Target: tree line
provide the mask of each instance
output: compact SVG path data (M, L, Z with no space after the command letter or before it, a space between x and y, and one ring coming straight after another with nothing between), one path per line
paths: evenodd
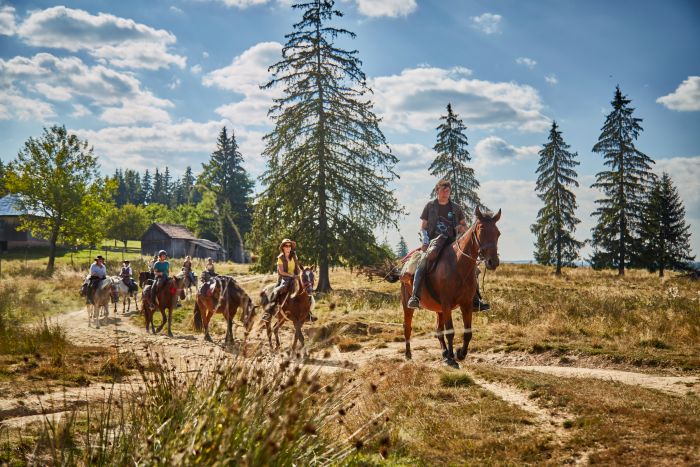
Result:
M279 87L282 91L267 113L275 126L264 137L265 148L261 156L265 164L260 193L253 201L253 183L242 165L243 158L233 134L223 128L217 138L216 148L197 176L189 166L181 178L173 178L169 169L140 172L122 168L103 180L97 176L97 162L91 148L58 126L44 131L43 141L52 141L54 150L42 152L42 141L30 139L9 167L1 166L4 183L0 189L23 194L24 209L43 214L43 225L27 216L23 225L41 231L54 245L58 239L67 244L93 241L103 225L94 221L95 213L103 212L112 236L125 242L139 229L132 227L154 221L184 224L198 235L220 242L233 260L242 260L244 245L259 254L261 261L255 266L262 271L272 271L280 238L289 237L298 241L302 263L319 265L319 291L330 291L329 268L336 266L356 266L376 263L395 253L375 237L376 228L396 228L399 217L406 213L388 184L400 177L393 171L398 160L391 152L376 115L358 51L340 47L356 34L335 24L343 15L330 0L313 0L292 5L301 18L287 35L280 61L271 66L272 78L261 88ZM626 267L644 267L660 271L683 266L691 258L684 209L668 174L656 177L650 169L654 161L634 146L642 129L628 100L617 87L612 107L593 151L602 155L605 170L597 174L594 186L604 193L593 216L599 219L590 241L594 251L590 261L595 268L614 267L623 275ZM574 264L584 243L573 236L579 221L574 214L577 204L572 188L577 187L577 153L570 152L555 121L539 155L536 189L543 204L531 229L536 238L535 260L555 267L558 274L562 266ZM440 117L430 174L452 182L452 199L470 212L483 205L478 194L480 186L471 163L465 125L448 102L446 115ZM59 180L76 189L58 196L35 179L38 172L43 180ZM396 248L400 257L409 250L403 237ZM80 201L89 196L92 204Z

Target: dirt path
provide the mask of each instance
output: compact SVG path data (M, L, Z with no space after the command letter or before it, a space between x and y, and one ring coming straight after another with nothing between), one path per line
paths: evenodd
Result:
M246 355L255 355L265 367L272 367L285 354L269 352L264 331L258 328L252 332L244 349L237 346L226 350L221 344L221 335L214 344L203 341L201 334L177 334L173 339L162 334L156 335L148 333L140 326L141 320L118 313L109 315L99 330L88 326L86 310L77 310L56 316L58 324L64 328L70 341L79 345L111 346L122 351L130 350L143 357L147 352L181 372L214 371L222 361L237 357L241 351ZM463 367L483 364L551 374L563 377L597 378L679 394L700 393L700 377L665 376L610 369L538 365L518 365L497 363L493 354L471 353ZM103 385L96 384L87 388L69 389L42 396L33 401L0 400L0 418L5 419L1 424L16 426L35 421L39 413L56 413L104 397ZM358 351L342 353L335 347L326 350L324 355L305 355L304 364L313 371L330 372L361 367L381 358L392 359L403 362L404 342L368 342ZM548 430L561 425L563 415L552 414L541 408L516 389L495 383L479 382L484 387L506 401L514 404L535 415L543 429ZM420 337L412 341L414 361L436 367L443 367L435 340L430 337ZM243 333L240 328L235 330L235 337L239 344ZM288 345L289 333L281 339Z

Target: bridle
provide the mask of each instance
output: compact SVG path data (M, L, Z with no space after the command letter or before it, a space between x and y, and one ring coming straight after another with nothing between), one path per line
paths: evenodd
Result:
M464 252L460 247L460 243L461 237L455 241L456 247L458 252L460 256L464 256L474 261L478 264L484 261L484 250L491 248L496 248L497 246L496 242L490 242L482 245L476 233L476 227L482 222L478 221L469 229L472 231L471 235L473 240L479 248L478 253L476 258L469 254ZM467 235L466 232L463 236Z

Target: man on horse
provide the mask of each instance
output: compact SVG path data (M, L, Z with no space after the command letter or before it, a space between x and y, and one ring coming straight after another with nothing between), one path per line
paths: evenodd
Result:
M191 256L187 255L183 264L182 270L189 279L190 283L195 284L196 280L194 273L192 270L192 263Z
M167 283L170 266L167 260L167 254L165 250L160 250L158 254L158 261L154 262L153 268L155 276L154 282L151 289L152 297L152 301L154 305L156 302L157 292L163 284Z
M435 190L438 198L427 203L421 215L421 221L422 253L414 253L421 256L415 271L412 294L407 303L408 307L414 309L420 308L420 302L419 297L425 270L428 260L436 261L444 245L454 242L458 234L464 233L467 228L465 215L461 207L450 200L451 185L448 180L442 179L436 185ZM482 301L478 288L477 280L477 290L473 303L474 310L481 311L488 311L491 305Z
M89 304L94 304L93 298L96 289L99 282L105 279L107 275L107 271L106 267L104 263L104 259L100 254L94 259L94 263L90 266L88 282L87 293L87 299Z
M130 292L136 291L137 287L133 279L133 272L129 260L124 260L122 266L121 270L120 275L124 283L129 289Z
M261 321L269 322L272 317L273 310L275 309L279 298L283 298L279 302L283 303L286 298L286 294L290 291L291 285L295 279L301 272L301 267L295 251L296 245L295 241L285 238L281 243L279 249L281 252L277 258L278 284L273 290L269 298L270 304L266 307ZM308 321L315 321L317 318L310 314L309 315Z

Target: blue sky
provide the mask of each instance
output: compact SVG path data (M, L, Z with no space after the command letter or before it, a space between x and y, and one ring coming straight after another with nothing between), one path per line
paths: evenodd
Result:
M383 119L381 127L400 162L395 169L401 177L394 185L399 200L411 214L400 221L400 231L377 232L395 246L401 233L412 247L417 242L418 216L435 181L426 171L434 156L435 128L449 101L464 120L483 201L492 208L502 208L500 252L504 260L532 259L533 239L528 229L541 205L533 190L538 154L553 119L558 121L565 139L579 155L579 239L589 238L595 199L601 195L590 187L603 159L592 152L617 84L630 99L645 129L636 146L656 160L656 171L669 171L685 203L694 253L700 253L700 52L700 4L692 1L566 1L338 0L335 6L346 15L334 23L358 34L354 41L343 40L341 46L357 49L374 94L375 110ZM0 2L0 159L10 161L28 137L41 135L42 127L60 122L93 144L105 174L118 167L142 170L167 165L178 175L189 164L197 172L213 150L217 133L224 124L235 131L249 170L255 178L264 170L262 136L271 128L266 112L277 90L261 91L257 85L267 80L267 67L279 59L284 36L299 17L286 0L84 1L57 3L46 1Z

